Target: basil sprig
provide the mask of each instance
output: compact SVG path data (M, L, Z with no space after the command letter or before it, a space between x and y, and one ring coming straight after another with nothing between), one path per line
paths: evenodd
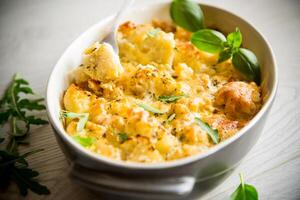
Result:
M215 144L219 143L219 139L218 130L214 129L211 127L205 122L200 119L201 118L195 117L195 120L196 124L200 126L202 130L206 131L206 133L210 136L212 140Z
M258 194L256 188L254 186L246 184L244 182L242 174L240 174L240 179L241 183L235 191L231 194L230 199L231 200L258 200Z
M227 35L227 40L223 34L217 31L209 29L203 29L196 32L192 34L191 40L192 44L201 50L206 52L213 53L219 53L219 57L218 64L232 58L232 63L236 70L237 70L249 80L254 81L259 85L260 83L260 67L257 59L254 53L248 49L240 48L242 41L242 35L239 29L237 27L235 31Z
M171 4L170 10L170 14L172 19L175 24L191 32L194 32L199 30L203 28L204 26L204 16L199 4L192 0L173 0Z

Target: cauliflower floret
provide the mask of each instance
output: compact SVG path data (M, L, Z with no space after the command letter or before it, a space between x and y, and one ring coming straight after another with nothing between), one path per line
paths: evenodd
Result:
M216 106L224 106L224 112L228 115L232 117L239 118L249 118L253 116L260 108L260 104L261 100L259 87L253 82L251 83L247 83L238 81L236 82L230 82L225 85L217 92L215 102Z
M120 56L123 60L136 62L144 65L149 64L153 62L160 64L166 64L171 65L173 61L174 55L175 42L173 33L166 33L158 29L154 29L154 27L149 24L136 26L131 24L126 23L119 28L119 39Z
M159 71L155 66L149 65L144 66L140 65L139 65L137 70L133 73L132 73L127 82L124 83L128 86L124 87L130 90L130 91L136 95L140 95L143 96L148 93L155 94L155 96L166 95L168 95L175 91L176 87L176 81L172 78L170 74L162 71Z
M88 92L81 89L74 84L71 84L65 93L63 101L64 101L64 106L66 110L77 113L85 113L89 111L90 107L91 98L91 94Z
M90 77L95 80L103 81L107 81L114 80L119 77L122 72L124 71L122 66L121 65L119 58L115 53L113 50L112 46L106 43L102 43L96 42L94 45L84 51L86 56L82 67L85 73Z
M159 152L159 151L153 148L150 143L148 139L144 137L137 137L137 143L133 150L132 151L128 156L127 158L129 161L138 162L146 162L150 163L161 162L164 160L162 156Z
M179 80L184 80L191 79L193 75L193 69L189 67L189 66L184 63L180 63L174 66L175 75L178 77Z
M241 122L235 120L231 120L227 118L224 114L217 114L205 118L205 121L209 124L211 124L211 127L218 130L218 133L221 141L222 141L232 136L243 126Z
M164 134L160 140L156 143L156 149L163 155L165 155L172 152L179 144L179 142L176 137L171 134Z

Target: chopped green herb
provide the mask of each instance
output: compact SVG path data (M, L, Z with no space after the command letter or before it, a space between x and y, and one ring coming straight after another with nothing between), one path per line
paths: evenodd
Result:
M174 118L175 120L176 115L174 112L173 114L172 114L167 118L167 122L171 122Z
M158 100L165 103L175 102L180 99L187 96L188 95L183 94L185 95L178 95L164 96L160 96L159 95Z
M84 128L88 120L89 114L87 113L78 113L70 112L63 110L60 112L61 118L68 118L72 119L76 118L79 119L79 120L77 124L77 132L81 132Z
M143 103L137 103L137 105L141 107L147 111L151 112L155 114L162 114L166 113L166 111L162 111L147 104Z
M119 142L123 143L124 142L127 140L128 140L128 135L125 133L120 133L119 132L118 137Z
M150 37L156 37L156 36L161 30L158 28L154 28L156 29L152 29L146 34Z
M195 120L195 121L203 130L207 132L207 134L211 137L212 141L216 144L219 143L219 139L218 132L217 130L212 128L205 122L200 119L201 118L196 117Z
M77 135L73 136L72 138L76 141L81 145L85 147L89 147L90 146L97 141L96 140L95 138L88 137L84 137Z
M230 199L231 200L258 200L258 193L255 187L251 185L245 184L243 178L242 174L240 174L240 179L241 183L235 191L231 194Z

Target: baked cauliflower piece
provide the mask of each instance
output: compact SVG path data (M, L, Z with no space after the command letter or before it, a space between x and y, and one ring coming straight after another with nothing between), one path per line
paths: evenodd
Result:
M123 72L124 71L119 59L119 58L115 53L111 45L110 45L106 43L101 43L97 42L89 48L85 50L85 55L82 68L83 72L87 75L92 79L100 81L109 81L114 80L120 76Z
M249 118L253 116L261 107L261 103L260 90L254 82L249 83L238 81L230 82L225 85L217 92L216 97L215 104L224 108L224 112L231 117L236 118Z
M149 64L153 62L160 64L172 65L175 53L175 42L173 33L167 33L157 28L155 29L151 24L135 25L129 22L122 25L119 29L119 37L118 39L120 51L120 56L122 60L134 62L145 65Z

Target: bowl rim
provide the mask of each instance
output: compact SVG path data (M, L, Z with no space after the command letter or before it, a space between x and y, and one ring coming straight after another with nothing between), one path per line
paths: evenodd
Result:
M260 110L250 121L246 126L241 129L233 136L206 151L206 152L171 161L168 161L160 163L144 163L126 162L122 161L114 160L93 152L89 151L73 140L67 134L64 129L59 126L54 119L56 116L53 111L50 110L51 99L50 97L51 83L53 80L55 70L58 66L62 59L72 47L72 44L84 37L88 32L97 27L101 24L111 20L114 15L110 15L99 21L95 24L91 26L74 40L70 44L64 51L56 63L52 70L47 83L46 96L46 100L47 114L50 122L53 128L55 129L54 134L59 135L61 139L70 144L75 149L77 153L80 153L87 157L87 158L92 159L98 162L102 162L106 164L111 166L130 169L137 170L146 170L165 169L177 167L185 165L205 158L221 150L238 139L246 132L253 127L268 110L271 106L276 94L278 85L278 73L277 64L275 58L274 53L268 41L264 35L251 23L233 12L210 3L199 3L206 7L211 7L230 14L235 17L240 19L248 26L254 29L263 40L266 44L267 48L270 53L272 62L274 63L274 73L273 82L271 83L273 87L266 102L264 104ZM158 3L151 3L146 5L140 6L134 6L129 10L138 10L144 8L147 6L165 6L171 2L160 2Z

